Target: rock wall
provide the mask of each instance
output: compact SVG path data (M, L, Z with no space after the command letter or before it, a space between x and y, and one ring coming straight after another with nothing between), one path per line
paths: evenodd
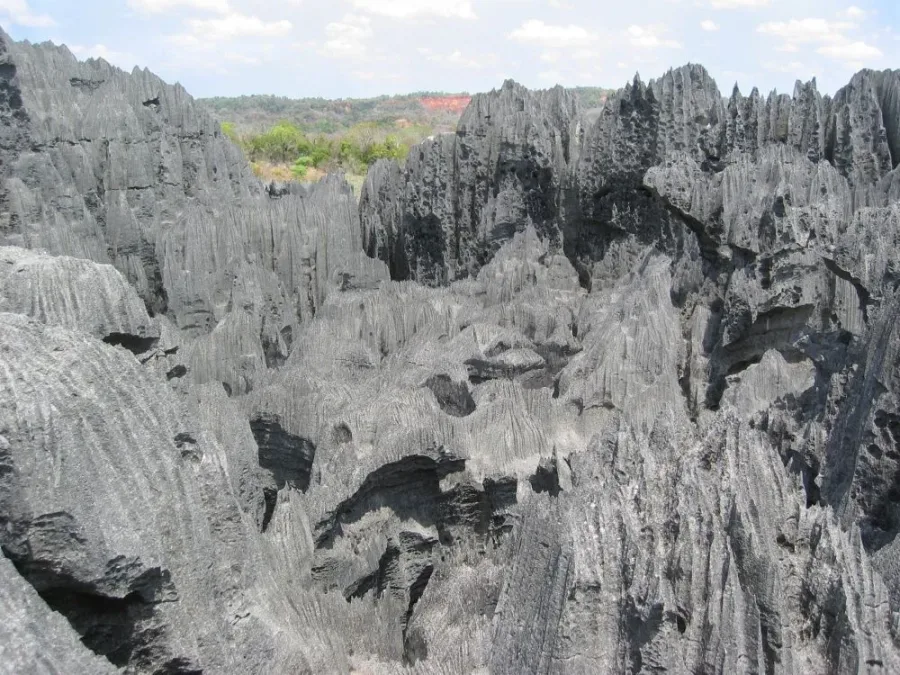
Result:
M457 131L415 147L404 167L382 161L370 170L359 206L339 176L312 187L259 186L210 118L178 87L168 87L143 70L128 75L98 60L80 64L62 47L14 43L0 35L0 168L0 552L0 672L259 673L887 673L900 671L900 570L897 566L900 354L897 248L900 242L897 73L862 72L831 100L808 82L790 96L722 95L703 68L688 65L646 85L636 79L588 117L562 89L533 93L513 83L474 98Z
M492 257L487 252L532 226L554 255L565 256L589 294L581 301L572 334L578 347L555 379L554 394L576 409L582 449L566 456L573 485L556 499L574 508L557 517L571 533L551 546L554 571L566 569L568 599L559 615L555 599L542 600L556 633L538 638L543 649L526 656L517 640L500 659L484 657L498 673L506 661L529 672L634 672L656 668L708 672L860 672L896 660L895 619L898 604L895 430L896 271L889 259L898 237L897 71L861 72L833 97L819 95L814 82L796 85L793 96L734 93L726 100L703 68L689 64L645 85L638 78L611 98L594 119L545 116L540 137L524 140L518 151L526 158L567 137L568 153L556 153L548 184L536 184L517 174L466 173L459 169L460 148L473 141L468 125L441 141L444 152L429 154L431 143L413 151L404 172L386 163L372 169L365 188L360 217L377 245L368 251L390 263L397 249L380 247L381 240L435 242L432 232L473 232L463 210L429 208L423 221L417 189L436 176L458 200L479 194L483 209L501 194L517 194L505 203L554 204L549 220L520 209L510 231L484 230L472 239L443 237L444 246L429 247L429 267L391 267L392 276L432 282L467 277ZM843 626L870 624L868 618L851 619L849 576L825 593L820 580L798 572L819 559L867 560L891 609L875 621L888 631L874 654ZM513 582L517 608L558 582L536 562L533 583ZM683 544L691 562L728 560L717 581L699 568L670 568ZM501 115L496 129L487 116L476 155L490 155L496 137L509 133L510 117ZM553 94L530 94L508 83L492 95L498 107L515 90L532 106ZM495 618L494 635L501 642L514 639ZM580 515L606 509L591 527ZM694 606L703 606L702 628L694 625ZM702 577L702 601L689 598ZM778 495L756 493L778 484ZM710 607L734 607L712 617ZM703 522L707 535L688 533ZM788 516L792 535L777 522ZM712 502L719 515L701 513ZM480 272L491 273L497 257ZM459 260L475 260L461 271Z
M531 92L509 80L497 92L476 95L461 118L456 134L443 134L412 149L404 171L388 160L377 163L369 172L361 197L361 215L365 250L388 263L393 279L413 279L432 285L472 275L516 232L530 222L542 235L558 239L558 221L563 212L562 187L578 116L578 107L574 96L560 87L546 92Z
M151 316L174 323L180 337L166 348L204 337L206 356L192 357L192 369L201 384L215 374L239 392L251 387L254 371L286 358L297 323L311 316L331 287L374 283L387 276L382 266L361 256L359 217L350 188L335 176L314 187L285 191L258 183L239 149L223 136L217 122L179 86L168 85L145 69L126 73L102 60L78 61L64 45L16 43L0 32L4 103L0 103L5 138L0 147L1 243L113 265L137 291Z

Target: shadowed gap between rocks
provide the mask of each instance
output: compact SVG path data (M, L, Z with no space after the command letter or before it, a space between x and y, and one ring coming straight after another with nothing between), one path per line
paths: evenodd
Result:
M706 395L706 407L712 410L717 410L727 385L727 378L744 370L761 360L766 351L773 349L779 351L786 360L793 361L804 356L793 344L797 336L803 331L814 311L812 306L805 305L793 308L778 308L759 314L754 321L737 331L741 337L726 345L716 347L710 360L710 380Z
M156 605L177 600L169 571L151 567L135 575L125 587L122 595L114 594L102 587L108 583L122 585L122 568L129 572L127 563L121 558L109 562L107 577L94 582L86 582L69 575L52 562L11 555L4 549L4 554L12 561L17 570L51 609L65 617L87 648L119 667L131 666L141 670L168 675L201 675L203 671L186 658L168 656L162 643L166 630L157 615ZM55 518L65 524L69 521L64 518Z
M124 333L113 332L103 338L103 342L116 346L121 346L136 355L139 355L148 351L158 342L158 338L154 337L145 337Z
M445 476L463 471L466 460L441 452L438 459L422 455L414 455L383 465L369 474L360 487L351 497L338 504L332 513L315 527L316 548L331 548L341 532L342 526L358 521L368 512L383 507L389 507L398 518L414 520L426 526L434 525L440 520L438 510L441 495L440 482Z
M476 405L467 386L464 382L455 383L448 375L439 374L431 377L425 382L425 386L433 393L441 409L449 415L456 417L464 417L474 413Z
M275 511L278 491L288 485L305 492L309 488L311 471L315 456L316 448L312 442L304 437L287 432L281 424L281 419L278 415L266 413L258 413L250 419L250 428L257 445L257 455L259 466L268 472L271 482L263 488L264 512L260 531L266 531Z

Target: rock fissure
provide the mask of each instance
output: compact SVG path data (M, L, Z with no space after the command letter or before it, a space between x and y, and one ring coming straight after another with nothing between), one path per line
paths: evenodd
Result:
M456 129L413 147L404 166L383 159L370 168L359 198L339 175L312 184L261 183L204 105L145 70L122 71L102 60L78 61L65 47L16 43L0 31L0 590L0 671L171 673L285 672L708 673L900 672L900 653L890 627L900 606L897 532L900 527L900 344L898 303L900 71L862 71L832 97L800 82L792 95L732 92L727 100L703 67L689 63L647 83L637 77L594 110L583 111L577 91L529 91L514 82L472 98Z

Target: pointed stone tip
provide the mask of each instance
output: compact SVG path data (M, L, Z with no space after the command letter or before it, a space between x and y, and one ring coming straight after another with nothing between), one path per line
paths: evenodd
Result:
M76 60L78 59L66 43L62 43L57 47L60 51Z

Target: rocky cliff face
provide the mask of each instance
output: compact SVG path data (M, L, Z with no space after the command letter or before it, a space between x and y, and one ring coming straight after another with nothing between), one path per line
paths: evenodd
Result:
M553 382L553 401L565 400L577 413L581 450L564 451L574 484L556 497L568 535L553 534L569 595L552 601L550 647L526 657L512 628L508 653L488 659L495 670L508 659L529 671L633 672L660 667L685 671L854 672L884 667L890 657L861 655L866 648L838 627L849 608L847 587L824 599L820 580L804 576L847 545L879 575L891 610L878 623L889 631L875 641L895 655L893 614L898 606L895 540L897 531L895 414L896 270L889 251L896 245L898 221L897 72L862 72L832 98L818 94L814 82L797 85L793 96L732 93L726 100L703 68L687 65L645 85L638 78L612 98L593 120L546 103L555 93L532 94L507 83L493 98L474 142L469 126L413 153L404 171L385 163L371 170L360 210L371 253L390 263L392 276L425 281L495 275L490 252L533 230L574 271L589 294L575 305L574 344ZM505 169L467 170L460 157L493 157L497 139L516 135L516 154L522 161L545 156L546 179ZM452 198L425 202L422 187L434 184ZM477 227L464 204L470 194L483 206ZM521 110L531 110L533 135L520 131ZM536 567L541 589L557 583L547 569ZM819 549L825 530L848 538ZM709 575L708 564L728 560L718 581ZM755 492L785 482L777 497ZM708 614L734 602L734 615ZM513 588L530 594L535 588L518 579ZM596 612L605 606L610 622L604 625ZM425 252L408 253L410 239ZM791 534L777 520L789 518Z
M362 195L361 213L365 251L387 262L393 279L412 279L432 285L475 274L514 233L530 222L542 236L558 240L557 222L562 214L562 183L577 125L578 107L573 95L560 87L550 91L533 93L509 80L498 93L476 95L460 120L456 134L443 134L413 149L402 173L394 162L380 161L370 170Z
M533 93L513 84L474 98L456 134L437 137L412 152L404 168L383 161L370 170L358 212L348 186L335 176L313 188L264 190L187 95L144 72L123 73L102 62L79 63L62 47L13 43L3 35L2 216L0 259L0 511L0 672L617 673L888 673L898 671L900 410L898 119L897 72L862 72L832 99L803 84L790 96L722 96L704 69L688 65L646 85L636 79L588 117L563 90Z

